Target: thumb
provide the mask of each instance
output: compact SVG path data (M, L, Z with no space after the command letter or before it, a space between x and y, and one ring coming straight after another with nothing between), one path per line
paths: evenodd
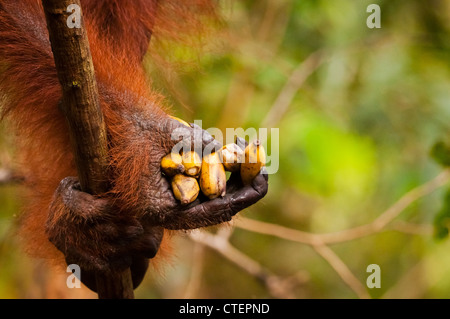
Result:
M177 120L169 117L165 126L170 140L166 143L168 147L168 152L174 152L178 153L182 151L184 152L193 151L197 152L201 157L205 154L209 154L220 149L222 145L219 141L215 140L207 131L195 124L187 124L180 122Z

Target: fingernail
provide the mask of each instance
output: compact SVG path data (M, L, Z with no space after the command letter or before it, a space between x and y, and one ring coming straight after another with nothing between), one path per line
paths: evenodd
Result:
M246 142L245 139L244 139L240 137L236 136L235 140L235 144L236 144L243 150L245 150L246 146Z

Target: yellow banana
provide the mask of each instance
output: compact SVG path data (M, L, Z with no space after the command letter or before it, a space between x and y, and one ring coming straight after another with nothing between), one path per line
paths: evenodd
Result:
M220 196L225 196L226 192L226 176L224 167L221 162L219 156L217 152L208 155L203 157L200 179L200 187L204 195L211 199L216 198Z
M190 151L182 154L182 162L184 166L186 175L194 177L198 177L200 173L202 164L202 162L199 155L194 151Z
M255 177L258 175L261 169L265 165L266 159L265 151L259 140L256 140L248 145L245 150L245 161L241 164L241 168L240 172L242 181L244 185L250 185Z
M182 205L186 205L193 202L197 197L199 193L199 186L197 181L195 178L187 176L180 174L178 174L173 177L172 182L172 188L174 195L176 199L180 200Z
M234 172L239 171L241 163L243 162L244 158L244 151L236 144L232 143L224 146L222 148L219 153L221 157L222 162L226 171Z
M181 119L174 116L169 115L169 117L175 120L176 120L182 124L183 124L188 127L191 127L187 122Z
M163 172L170 177L171 177L177 174L181 174L185 172L185 168L182 162L182 158L179 154L175 153L170 153L162 158L161 163L161 167Z

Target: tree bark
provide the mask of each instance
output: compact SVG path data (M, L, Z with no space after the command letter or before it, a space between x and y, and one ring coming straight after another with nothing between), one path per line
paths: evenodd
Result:
M109 189L108 176L108 148L106 129L104 120L100 105L98 90L87 34L85 28L79 0L42 0L47 22L47 26L59 80L62 87L63 96L61 109L67 120L72 145L80 184L83 191L95 195L101 195ZM96 274L98 298L123 298L129 299L134 298L133 286L130 269L120 272ZM79 25L71 25L68 21L69 16L79 20ZM75 11L67 10L70 5Z

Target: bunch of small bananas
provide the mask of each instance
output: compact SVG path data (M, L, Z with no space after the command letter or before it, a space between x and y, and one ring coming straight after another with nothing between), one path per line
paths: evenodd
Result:
M171 153L163 157L161 161L161 168L165 175L171 179L171 184L173 193L176 199L180 201L182 205L186 205L196 200L201 190L204 195L210 199L226 196L226 175L225 171L234 172L239 172L244 185L250 185L265 164L265 151L260 142L256 140L243 149L235 143L225 145L218 151L205 156L201 159L199 155L194 151L177 153Z

